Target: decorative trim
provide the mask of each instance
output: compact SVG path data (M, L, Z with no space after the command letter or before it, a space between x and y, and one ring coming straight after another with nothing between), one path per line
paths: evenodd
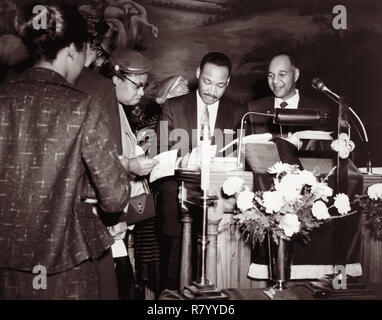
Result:
M291 280L300 279L314 279L323 277L328 274L334 274L334 265L292 265L291 270ZM269 279L268 265L265 265L252 263L249 268L248 277L256 279ZM356 263L352 264L346 264L346 274L350 276L356 277L362 275L362 267L360 263Z

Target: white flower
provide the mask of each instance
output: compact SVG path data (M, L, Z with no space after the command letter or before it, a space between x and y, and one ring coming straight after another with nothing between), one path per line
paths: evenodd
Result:
M280 182L276 182L275 185L275 189L283 196L286 201L293 201L299 198L301 195L302 186L300 182L297 178L297 175L293 174L287 174L282 178Z
M255 220L256 216L257 218L257 213L255 211L251 210L249 212L248 210L245 214L245 219L249 221L254 220Z
M238 177L228 177L230 178L226 179L223 185L223 192L228 196L232 196L236 193L238 193L242 191L244 187L244 180Z
M277 175L284 172L286 173L290 173L294 171L295 170L295 166L286 163L278 162L273 165L273 166L268 168L268 173Z
M328 219L330 217L327 206L326 205L323 201L315 201L312 207L312 212L313 216L320 220Z
M283 197L280 193L276 191L272 192L268 191L263 193L263 205L266 209L266 213L268 213L279 212L282 207L284 204Z
M244 211L252 208L253 206L254 193L247 190L244 191L239 193L237 200L237 207L242 211Z
M300 230L300 226L301 224L299 220L298 221L298 216L295 214L285 214L287 215L283 216L281 220L279 225L281 229L283 229L284 232L286 236L290 237L294 234L299 232Z
M298 176L299 182L303 185L308 185L312 186L316 184L317 183L317 179L313 173L310 171L304 170L300 172L299 172Z
M245 216L241 213L239 214L237 214L233 216L234 219L239 221L240 224L243 224L245 220Z
M382 183L378 183L370 186L367 191L369 198L373 200L378 200L378 199L382 200Z
M322 183L316 183L312 188L312 193L316 195L315 199L321 199L325 201L326 202L328 201L328 197L331 197L333 194L333 189L329 187L326 183L320 182Z
M335 200L334 205L337 209L340 214L343 215L347 214L351 209L349 199L347 195L342 193L340 193L336 195L334 199Z

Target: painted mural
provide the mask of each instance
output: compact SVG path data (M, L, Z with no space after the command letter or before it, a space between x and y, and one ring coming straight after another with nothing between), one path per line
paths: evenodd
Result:
M369 147L362 144L356 147L363 150L371 149L373 164L382 166L381 141L379 131L379 123L382 118L382 84L381 69L382 43L381 2L376 0L350 0L343 3L344 11L334 11L339 1L329 0L266 0L211 0L207 1L185 0L74 0L81 10L93 15L103 15L117 35L116 46L133 48L143 52L152 59L153 67L150 81L154 84L170 76L177 75L185 77L192 84L195 79L195 71L203 55L210 51L221 51L228 55L233 63L233 74L227 94L245 104L250 101L270 94L266 80L267 63L270 57L279 52L292 52L299 62L301 74L299 86L306 94L325 99L311 88L311 80L315 77L321 77L331 89L341 95L347 96L352 106L364 121L370 137ZM17 1L0 0L0 34L12 33L12 16L15 12ZM364 165L365 158L361 155L366 152L360 152L359 166Z

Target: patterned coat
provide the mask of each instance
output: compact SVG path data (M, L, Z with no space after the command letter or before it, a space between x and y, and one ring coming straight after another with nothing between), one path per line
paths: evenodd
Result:
M53 71L40 68L34 68L9 80L0 87L0 262L0 267L31 272L34 266L41 265L46 267L48 274L66 271L88 259L99 257L114 242L102 223L90 210L91 206L81 202L81 190L87 173L95 187L100 204L105 212L121 212L129 200L129 189L128 176L118 159L116 148L102 119L102 111L99 102L89 103L89 97L69 85L63 77Z

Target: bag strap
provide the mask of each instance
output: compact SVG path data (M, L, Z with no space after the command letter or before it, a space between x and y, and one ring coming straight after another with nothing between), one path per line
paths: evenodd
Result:
M142 181L143 187L144 189L147 194L150 194L151 192L146 178Z

